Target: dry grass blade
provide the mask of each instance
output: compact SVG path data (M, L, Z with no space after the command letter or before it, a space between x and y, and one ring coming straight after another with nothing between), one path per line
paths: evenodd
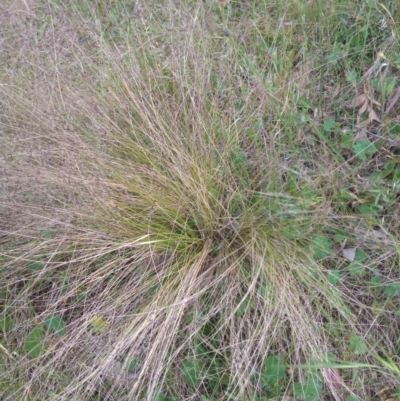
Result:
M385 110L385 114L388 114L392 109L400 97L400 87L396 89L396 90L390 98L387 103L387 105Z

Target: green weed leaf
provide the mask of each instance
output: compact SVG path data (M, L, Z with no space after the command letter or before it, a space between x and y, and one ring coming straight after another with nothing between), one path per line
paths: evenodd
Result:
M372 277L369 283L370 283L371 287L378 289L382 287L381 280L382 279L378 276L373 276L375 277Z
M54 315L50 315L45 319L44 324L43 324L46 330L50 331L54 331L56 336L61 336L65 334L65 324L63 320L60 316Z
M346 80L349 82L355 82L357 80L358 76L357 72L353 70L354 71L349 71L346 75Z
M365 216L373 216L379 213L379 209L376 207L372 205L363 204L359 206L358 209L361 214Z
M286 369L285 364L282 360L274 356L270 356L265 359L264 364L264 368L261 375L261 379L262 385L270 389L276 387L279 383L285 377L285 373Z
M330 283L334 285L339 283L340 279L342 275L342 272L338 270L329 270L327 275L327 279L329 282Z
M349 271L351 277L364 277L366 273L366 271L365 266L361 263L357 261L354 261L350 263L348 267Z
M220 192L219 190L215 188L211 188L210 191L211 194L214 198L219 199L220 197Z
M182 369L184 376L185 381L188 385L193 387L197 387L201 384L200 371L201 370L199 365L200 364L195 361L191 360L185 360L182 365Z
M151 401L169 401L170 399L166 397L164 393L161 391L159 390L155 392L151 399Z
M44 335L41 329L39 328L34 328L29 334L26 339L25 342L24 348L29 354L32 358L36 358L38 357L44 352L45 348L44 339Z
M317 378L312 376L308 376L304 382L305 383L301 383L297 382L293 384L293 391L295 396L298 400L307 401L318 401L320 396L323 392L323 385L321 381Z
M385 79L384 83L385 91L387 95L391 95L392 94L397 82L397 77L389 77Z
M214 241L212 247L210 251L210 256L213 257L217 257L218 255L218 254L220 247L220 242L218 241Z
M254 307L254 303L248 298L244 299L239 299L238 301L238 305L240 302L240 304L236 313L236 314L238 317L242 317L245 313L248 308L248 307L252 308Z
M138 362L136 358L132 359L128 366L128 369L127 369L129 373L131 373L135 371L137 365L137 361Z
M6 316L1 319L0 320L0 332L2 331L6 331L10 330L15 326L15 322L11 317L7 316Z
M325 120L323 124L323 130L327 133L331 131L335 126L336 124L335 120L329 119L327 120Z
M356 142L353 146L353 151L357 158L361 160L361 161L365 161L371 157L371 156L377 152L377 150L373 143L371 142L367 139Z
M360 336L354 335L350 337L349 346L355 355L362 355L368 352L368 348L365 342Z
M305 97L299 97L298 102L298 106L303 109L306 110L310 109L313 110L315 109L315 106L308 101Z
M355 256L354 260L360 262L364 261L364 260L368 259L368 255L362 250L361 249L357 249L355 252Z
M396 283L387 286L384 291L384 294L389 297L393 297L399 294L400 294L400 284Z
M346 397L345 401L360 401L360 398L357 397L353 395L350 395Z
M328 61L335 64L339 59L341 56L341 55L340 51L336 49L337 50L335 50L327 56Z
M388 131L389 136L396 138L400 135L400 124L396 123L391 123L393 124L389 124Z
M343 134L341 137L341 147L345 149L351 149L353 145L353 136L350 134Z
M314 251L314 256L317 260L322 259L330 255L332 251L332 245L328 238L321 236L320 237L316 237L312 242L312 247Z

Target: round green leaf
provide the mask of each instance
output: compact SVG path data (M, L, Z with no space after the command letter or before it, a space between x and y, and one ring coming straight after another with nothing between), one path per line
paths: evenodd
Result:
M261 375L261 381L263 386L270 388L276 387L279 383L285 376L286 367L284 362L280 359L274 356L270 356L265 359L264 364L264 368Z
M351 149L351 148L353 145L353 135L349 134L343 134L341 137L341 147L345 149Z
M320 237L315 237L313 241L312 242L312 247L314 251L314 257L317 259L322 259L330 255L332 251L332 245L328 238L327 238L323 236L318 236Z
M342 272L338 270L329 270L327 275L327 279L330 283L334 285L339 283L340 279L342 275Z
M349 346L355 355L362 355L368 352L368 348L365 342L362 337L355 335L354 335L350 337Z
M377 152L377 150L374 144L367 139L363 140L361 140L356 142L353 146L353 151L356 157L362 161L365 161Z
M387 286L384 291L384 294L389 297L392 297L397 295L400 294L400 284L396 283Z
M24 347L25 349L33 359L38 357L44 352L45 348L44 339L44 335L42 331L38 328L34 328L29 334L26 339Z
M185 382L189 385L194 387L198 387L201 383L200 372L200 368L199 364L195 361L191 360L185 360L182 365L182 369L184 376Z
M0 319L0 331L7 331L12 329L15 325L15 321L9 316L6 316Z
M357 71L353 71L355 70L351 71L350 71L346 73L346 80L349 82L355 82L357 80L358 76Z
M128 366L128 372L130 373L134 372L137 365L137 361L138 362L136 358L132 359Z
M332 128L334 128L336 124L335 120L329 119L327 120L325 120L323 124L323 130L326 132L330 132Z
M45 329L49 331L54 331L56 336L61 336L65 334L65 324L63 320L60 316L55 315L51 315L47 317L46 318L43 325L44 325Z
M381 280L382 279L378 276L375 276L371 278L370 282L369 282L372 287L378 289L382 287Z
M364 277L366 273L366 269L364 265L361 263L357 261L353 261L355 262L351 262L348 267L349 271L351 277Z
M361 262L368 258L368 256L363 250L359 249L358 248L355 252L355 261Z
M303 383L296 382L293 386L293 391L296 399L304 401L319 401L320 396L323 392L323 385L321 381L317 378L313 377L307 377Z

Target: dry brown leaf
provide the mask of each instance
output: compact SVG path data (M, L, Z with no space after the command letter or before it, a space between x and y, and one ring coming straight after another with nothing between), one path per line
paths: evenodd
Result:
M386 58L383 52L379 52L378 51L377 56L374 62L369 69L364 72L364 78L368 80L373 74L376 70L381 70L381 68L388 64L386 64L381 61L386 59Z
M380 107L382 106L380 103L373 98L371 96L371 99L372 103Z
M364 93L362 93L358 95L354 101L349 101L351 102L346 103L344 107L347 109L351 109L359 107L365 103L366 103L367 99L367 95Z
M340 82L336 87L332 95L333 100L334 99L339 95L341 87Z
M366 138L362 138L361 135L362 135L366 135L365 134L365 130L369 125L370 124L370 120L368 118L367 120L360 122L354 127L359 131L361 140ZM360 133L362 132L364 132L363 134Z
M386 387L376 392L376 396L382 396L382 394L386 393L392 389L389 385L388 387Z
M359 116L360 116L366 112L369 108L368 103L369 102L365 101L361 108L359 110L357 114Z
M381 121L372 107L370 107L369 110L369 122L378 121L376 122L381 122Z
M389 113L390 111L393 107L400 97L400 87L397 88L397 89L388 101L387 106L385 112L385 114Z
M368 98L371 104L374 104L380 107L381 107L381 104L377 101L375 100L373 94L374 96L374 92L370 90L365 90L365 93L368 93Z
M365 122L356 125L356 130L357 132L353 139L354 141L365 140L363 139L368 139L367 132L363 126L363 125L367 126L369 124L365 124ZM365 121L368 123L368 120Z

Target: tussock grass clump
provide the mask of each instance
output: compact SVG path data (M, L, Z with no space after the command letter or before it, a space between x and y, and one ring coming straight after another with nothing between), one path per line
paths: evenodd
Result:
M391 193L383 191L373 210L368 197L376 191L359 183L357 172L369 177L367 158L374 154L365 142L337 149L330 117L320 117L318 110L332 108L339 94L314 106L321 70L321 49L308 56L314 39L338 62L327 74L332 82L349 67L339 59L359 45L374 56L375 43L360 37L345 50L342 40L329 46L328 39L358 24L356 17L373 14L361 6L343 22L345 9L332 1L324 8L294 2L283 6L273 2L231 3L224 6L197 2L136 5L125 3L55 2L9 6L4 49L6 56L1 72L1 123L4 175L0 200L1 289L1 386L4 400L215 400L256 400L289 397L309 401L324 396L337 400L373 397L379 381L392 388L399 384L397 322L386 331L398 301L398 235L379 220L384 214L395 222L396 204ZM379 311L380 324L376 323L376 310L383 307L385 293L394 307ZM393 37L385 48L386 54L397 45ZM382 277L390 279L382 294L375 292L383 286ZM395 180L396 165L385 176ZM332 20L320 20L327 11L332 12ZM347 258L354 259L348 269L342 250ZM352 89L354 74L346 81ZM366 203L371 213L358 206ZM357 156L347 157L352 148ZM367 28L374 32L374 21Z

